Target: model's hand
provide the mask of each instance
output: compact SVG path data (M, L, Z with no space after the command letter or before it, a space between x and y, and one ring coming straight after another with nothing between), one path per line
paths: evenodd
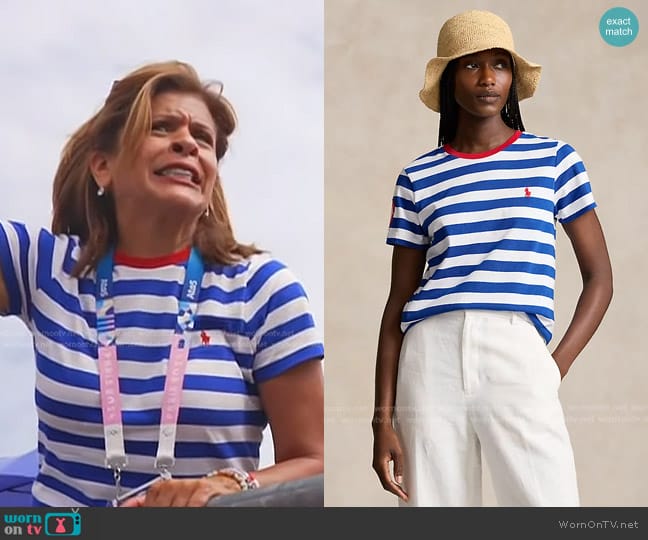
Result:
M403 454L398 436L392 426L388 424L374 424L374 439L373 462L373 468L377 474L384 489L407 501L408 496L401 486L403 471ZM393 460L394 477L392 477L389 464Z
M152 486L143 494L133 497L122 503L119 507L204 507L211 498L220 495L239 492L241 487L233 478L217 475L209 478L189 479L172 479L158 482Z

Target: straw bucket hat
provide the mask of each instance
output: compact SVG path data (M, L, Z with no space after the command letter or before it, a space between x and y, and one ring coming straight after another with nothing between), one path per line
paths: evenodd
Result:
M424 88L418 93L420 98L426 106L435 111L440 113L440 81L442 73L450 61L466 55L494 48L506 49L514 60L516 85L519 100L529 98L534 94L540 78L541 66L527 60L515 52L513 37L508 24L495 14L485 11L471 10L459 14L446 21L439 32L436 57L429 60L426 67Z

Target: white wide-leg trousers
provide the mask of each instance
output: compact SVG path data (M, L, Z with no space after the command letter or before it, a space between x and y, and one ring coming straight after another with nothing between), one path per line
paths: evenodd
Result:
M403 506L482 506L481 463L482 452L489 466L499 506L580 506L572 448L558 394L561 374L544 341L528 317L521 313L478 310L459 310L433 316L414 325L405 333L399 363L396 396L395 427L400 437L404 453L403 485L411 500Z

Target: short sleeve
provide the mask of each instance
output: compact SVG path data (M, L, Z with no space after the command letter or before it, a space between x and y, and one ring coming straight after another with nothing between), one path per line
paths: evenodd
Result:
M21 318L25 323L29 324L31 300L30 285L35 267L35 255L34 242L27 228L24 224L11 221L0 221L0 265L9 301L9 310L2 315L15 315Z
M554 217L563 224L575 219L590 210L597 208L593 195L587 172L581 158L572 146L563 143L557 148L556 161L556 172L554 188Z
M247 285L247 312L251 315L247 325L252 342L254 353L253 373L256 382L262 382L272 378L305 361L324 358L324 347L312 315L307 295L301 283L285 265L274 259L268 258L253 266Z
M421 249L427 249L430 242L429 238L421 224L419 214L415 203L414 190L411 180L404 170L398 177L396 184L392 201L392 213L387 236L387 244L396 245Z

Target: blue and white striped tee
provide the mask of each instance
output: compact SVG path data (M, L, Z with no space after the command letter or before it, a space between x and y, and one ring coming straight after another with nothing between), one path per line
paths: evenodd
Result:
M196 477L226 465L253 471L258 465L262 433L267 423L258 392L258 384L277 376L304 361L323 358L323 347L302 285L284 265L265 253L228 266L206 264L194 328L185 334L191 344L178 422L174 476ZM78 238L40 230L32 234L22 223L0 222L0 262L10 298L10 314L19 316L33 334L36 365L36 400L41 467L33 489L35 504L54 506L101 506L114 497L113 473L105 467L104 440L98 376L94 273L80 280L70 275L79 254ZM122 475L122 486L131 489L156 476L154 461L158 443L161 404L166 368L189 250L152 261L116 256L113 280L125 448L130 463Z
M393 198L393 212L387 237L388 244L427 250L427 264L420 285L402 310L401 328L403 332L417 322L436 314L458 309L478 309L526 312L547 343L551 340L554 321L554 301L556 221L569 222L596 207L586 170L580 157L572 147L564 142L517 131L509 140L499 147L481 154L462 154L446 145L419 157L404 168L398 177Z

